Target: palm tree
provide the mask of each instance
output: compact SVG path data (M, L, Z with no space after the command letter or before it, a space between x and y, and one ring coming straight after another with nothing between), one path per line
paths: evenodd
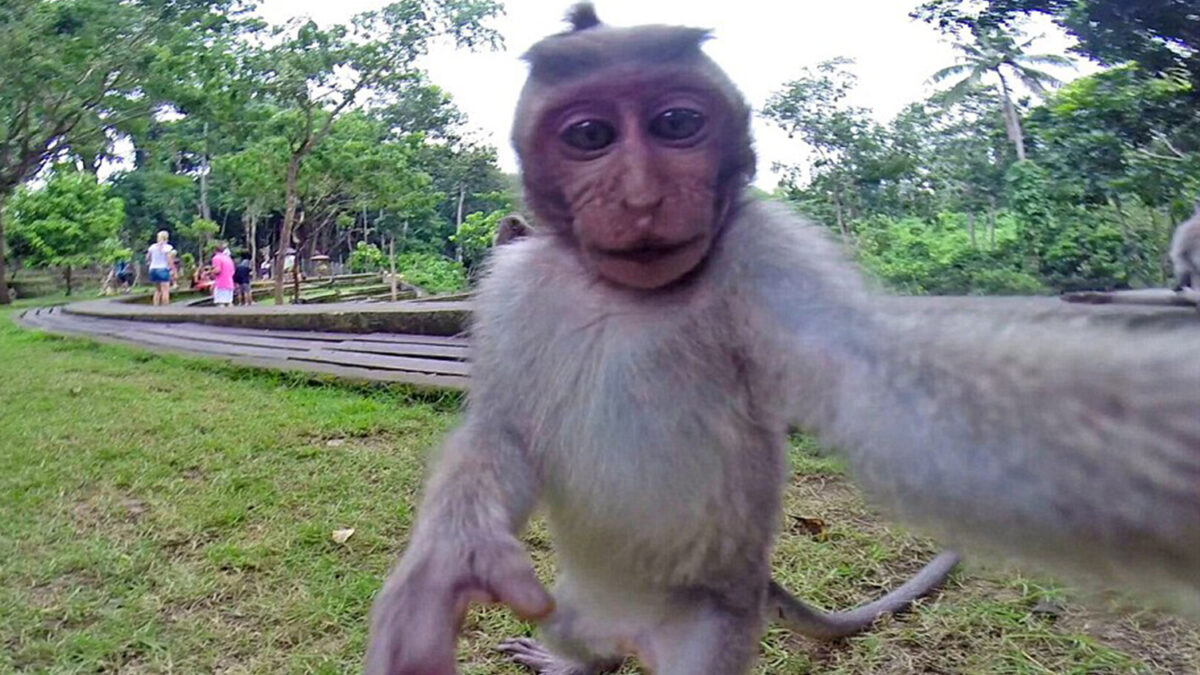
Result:
M1074 67L1074 62L1066 56L1054 54L1032 55L1023 53L1034 42L1035 37L1018 44L1014 36L997 30L977 33L973 42L958 42L955 46L963 53L965 62L942 69L932 75L931 80L936 84L961 75L966 75L946 92L946 99L950 101L961 100L989 73L998 76L1002 112L1008 136L1013 143L1019 160L1026 159L1025 145L1019 116L1012 99L1011 76L1036 94L1041 95L1050 87L1060 86L1061 82L1051 74L1034 68L1033 66L1049 66Z

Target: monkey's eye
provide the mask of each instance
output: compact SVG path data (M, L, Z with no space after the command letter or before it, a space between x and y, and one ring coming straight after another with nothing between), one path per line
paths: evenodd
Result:
M674 141L680 141L688 139L696 135L703 129L705 122L703 114L695 110L684 108L672 108L661 113L651 120L649 130L652 135L665 140Z
M575 149L587 152L592 152L600 150L612 144L616 137L616 130L610 123L595 119L588 119L570 125L560 135L565 143Z

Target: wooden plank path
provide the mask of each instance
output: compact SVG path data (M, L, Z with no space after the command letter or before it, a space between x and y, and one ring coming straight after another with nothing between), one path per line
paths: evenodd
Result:
M469 297L382 304L343 303L323 306L304 306L186 309L133 306L110 300L85 301L66 306L29 309L17 318L19 324L53 333L134 345L158 351L208 356L248 366L324 374L348 379L404 383L424 388L466 390L469 372L468 339L448 334L460 332L471 309ZM1068 303L1053 297L890 297L880 307L884 314L936 323L944 318L979 316L1000 324L1009 319L1061 325L1065 329L1134 329L1151 332L1180 331L1180 345L1191 345L1200 331L1200 316L1191 302L1164 288L1113 294L1067 296ZM349 332L381 326L393 332ZM257 323L275 328L251 327L242 323Z
M394 382L435 389L466 390L468 381L469 352L467 338L393 333L358 334L228 327L186 322L155 323L125 319L94 317L65 312L61 307L43 307L26 310L16 319L20 325L54 334L86 337L105 342L134 345L159 352L206 356L252 367L315 373L355 380Z

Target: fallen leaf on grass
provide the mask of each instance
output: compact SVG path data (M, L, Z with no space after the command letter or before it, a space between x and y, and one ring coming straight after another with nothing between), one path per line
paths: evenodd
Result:
M355 528L348 528L346 529L340 529L332 531L331 537L333 541L339 544L344 544L355 532Z
M826 539L826 523L822 518L799 516L791 515L792 524L791 531L800 534L805 534L819 541Z

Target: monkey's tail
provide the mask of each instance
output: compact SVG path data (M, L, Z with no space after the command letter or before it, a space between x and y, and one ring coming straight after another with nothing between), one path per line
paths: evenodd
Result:
M899 612L905 609L915 600L927 594L942 584L958 561L958 554L952 551L943 551L905 583L875 601L845 612L823 612L794 597L774 580L770 582L768 592L768 616L801 635L818 640L832 641L850 636L866 630L883 614Z

